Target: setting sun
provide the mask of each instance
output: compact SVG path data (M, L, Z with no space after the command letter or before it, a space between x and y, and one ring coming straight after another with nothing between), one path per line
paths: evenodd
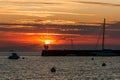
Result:
M51 40L45 40L45 44L50 44L51 42Z

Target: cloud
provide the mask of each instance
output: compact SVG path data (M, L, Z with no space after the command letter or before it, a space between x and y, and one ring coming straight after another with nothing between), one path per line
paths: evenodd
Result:
M0 2L4 3L8 3L9 5L9 3L14 4L52 4L50 5L59 4L63 4L61 3L53 2L49 1L45 2L47 1L10 1L6 0L8 1L2 0L0 0Z
M45 17L49 18L54 19L52 18L56 19L59 18L59 19L63 18L60 16L66 17L63 19L71 18L71 19L79 16L83 16L87 17L85 16L92 17L97 15L93 13L82 13L74 11L77 9L77 6L74 6L75 4L74 5L72 1L70 4L70 1L55 1L55 2L51 0L49 1L26 1L10 0L1 0L0 2L1 2L0 4L4 4L5 5L0 5L1 10L0 11L0 17L3 14L7 16L7 15L16 16L21 16L19 15L25 16L29 16L36 17L47 18ZM42 4L47 4L45 5L40 5ZM15 20L17 20L16 18ZM56 4L58 5L55 5ZM6 20L7 22L7 19Z
M17 8L13 7L11 8L10 7L2 9L0 14L7 14L11 15L9 14L14 15L20 15L33 16L42 17L46 17L58 15L66 15L79 16L96 16L96 14L92 13L79 13L69 12L55 11L41 11L33 10L35 11L27 10L21 10L20 8L16 7ZM13 9L12 10L12 8L13 8Z
M48 32L50 36L51 35L56 36L62 35L69 36L73 36L77 35L75 36L84 35L100 35L98 34L102 31L102 27L100 26L103 26L99 24L101 23L91 23L94 24L98 24L97 26L95 25L91 25L90 23L87 25L79 25L81 24L77 25L72 24L68 25L64 24L63 25L64 20L62 23L62 24L57 24L55 21L56 24L50 24L46 23L46 24L41 23L42 22L44 22L44 20L40 20L40 23L32 23L31 24L29 23L13 24L11 23L0 23L0 31L7 32L23 33L25 33L27 35L47 35L45 34L49 35L47 34ZM106 27L106 32L109 37L113 37L116 38L120 37L118 34L120 34L120 22L116 22L118 23L108 24ZM61 23L61 20L60 22Z
M119 36L120 32L120 22L116 22L116 23L109 25L106 29L108 30L106 32L110 35L107 37L118 38L120 39L120 34Z
M53 14L42 13L38 11L33 11L35 12L29 11L11 11L7 10L9 11L4 11L0 13L0 14L4 14L8 15L6 14L13 15L20 15L29 16L33 16L36 17L34 16L39 17L44 17L53 16Z
M75 1L73 2L85 4L98 5L107 6L111 6L120 7L120 4L109 3L99 2L94 2L82 1Z
M99 28L101 27L97 26L92 26L80 25L68 24L70 25L63 24L64 21L61 22L60 20L60 24L55 23L57 24L39 24L41 23L37 24L32 24L34 23L30 24L29 23L27 24L28 23L22 24L14 24L4 23L0 23L1 27L0 25L0 31L4 31L6 32L10 31L13 32L17 32L32 33L40 33L38 32L43 33L52 33L67 34L73 34L78 35L76 34L89 35L91 34L94 35L92 34L97 35L95 34L97 29L99 32ZM72 23L68 21L66 21L69 23Z
M80 23L80 22L77 23L73 21L61 20L50 20L34 19L27 19L27 21L23 19L24 20L19 20L24 22L15 23L17 22L13 23L2 23L1 21L0 26L0 31L9 32L27 33L49 33L64 34L73 34L78 35L76 34L81 35L98 35L99 33L102 29L102 23L97 22L95 23L90 23L84 22ZM119 21L115 22L111 22L110 24L107 20L106 31L110 33L106 35L108 35L113 34L119 36L117 35L120 31L120 23ZM56 36L58 36L57 34Z
M45 13L56 14L61 14L72 15L76 15L81 16L79 15L86 16L95 16L97 14L88 13L90 14L85 13L81 14L83 13L78 13L70 12L72 13L68 12L62 12L56 11L58 12L50 11L41 11L41 13Z
M59 4L60 6L61 3L49 2L12 2L10 3L19 4L47 4L48 5L49 4L54 5L55 3L55 5Z

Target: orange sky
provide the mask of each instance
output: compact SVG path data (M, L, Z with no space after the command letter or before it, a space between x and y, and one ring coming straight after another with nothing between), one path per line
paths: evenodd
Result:
M7 47L8 45L10 46L17 46L25 44L30 45L43 45L45 40L52 40L50 44L58 45L71 44L71 40L73 40L74 45L95 45L97 42L97 40L102 28L103 18L107 19L106 24L107 22L106 37L106 44L108 45L112 45L116 46L120 45L120 36L117 34L120 34L120 1L118 0L91 0L58 0L60 1L54 0L0 0L0 34L2 34L0 40L0 49L1 47L3 50L2 46ZM101 43L100 40L99 43Z

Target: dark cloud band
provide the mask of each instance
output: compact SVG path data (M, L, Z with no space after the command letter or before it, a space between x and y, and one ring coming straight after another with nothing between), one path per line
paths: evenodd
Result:
M87 4L96 5L109 6L113 6L120 7L120 4L109 3L99 2L93 2L81 1L74 1L77 3Z

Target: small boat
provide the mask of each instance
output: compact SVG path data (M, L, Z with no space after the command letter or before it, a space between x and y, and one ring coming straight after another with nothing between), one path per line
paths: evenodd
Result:
M12 55L7 58L9 59L19 59L20 58L16 53L12 53Z

